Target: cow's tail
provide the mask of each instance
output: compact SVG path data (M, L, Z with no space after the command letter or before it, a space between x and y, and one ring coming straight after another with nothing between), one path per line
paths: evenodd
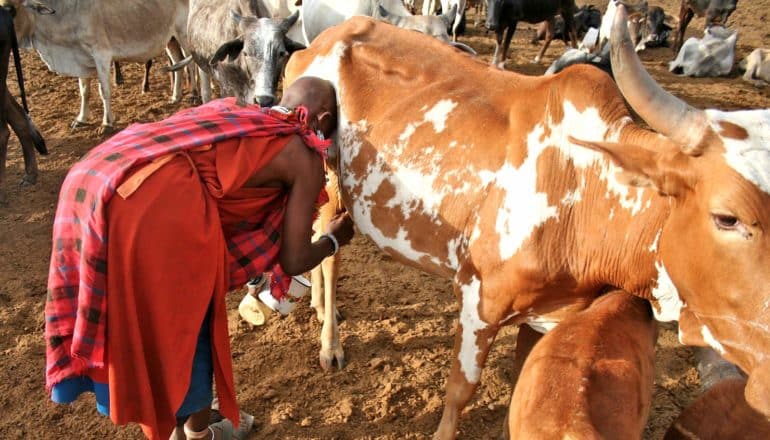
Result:
M26 97L21 60L13 19L11 19L10 22L11 46L14 59L15 68L21 96L22 106L27 115L29 112Z
M10 22L11 46L14 59L14 62L24 115L29 128L29 133L35 149L42 155L48 154L47 146L43 137L29 116L29 112L24 84L24 80L21 59L13 19Z

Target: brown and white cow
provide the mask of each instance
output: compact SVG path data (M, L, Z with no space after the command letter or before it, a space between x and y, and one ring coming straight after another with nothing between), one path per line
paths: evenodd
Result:
M443 415L436 438L454 438L460 412L475 392L490 347L502 325L523 323L546 329L586 306L609 285L651 300L658 320L679 320L680 339L686 344L710 345L751 375L746 396L751 405L770 415L770 313L769 238L763 231L770 223L770 111L698 111L664 91L642 68L627 33L625 8L620 7L613 32L613 67L621 92L607 75L593 68L577 66L548 77L531 77L500 71L419 33L404 31L358 16L321 34L308 49L294 53L286 67L286 84L302 76L316 76L332 81L338 94L339 124L335 139L342 200L359 230L396 259L451 280L461 308ZM656 132L634 124L623 97Z
M525 439L626 439L641 438L651 405L654 376L655 345L657 331L648 300L620 291L612 291L598 298L587 309L567 318L535 344L524 363L512 396L504 438ZM522 336L526 337L528 326L522 324L517 342L516 358L522 358Z

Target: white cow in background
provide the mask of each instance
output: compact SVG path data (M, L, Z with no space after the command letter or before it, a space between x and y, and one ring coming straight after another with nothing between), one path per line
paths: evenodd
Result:
M380 6L386 11L386 15L391 23L403 28L414 30L442 39L446 32L442 35L438 35L430 29L436 29L435 23L443 23L443 18L437 17L425 17L412 15L401 0L303 0L302 10L304 34L307 42L311 43L321 32L330 27L337 25L354 16L367 16L377 18L383 18L378 10ZM466 45L462 50L468 50Z
M721 26L711 26L704 31L704 37L700 39L693 37L688 39L681 48L677 56L669 65L669 71L686 76L702 77L709 76L723 76L729 74L732 69L735 57L735 51L737 39L737 33Z
M740 66L745 72L742 78L756 86L763 86L770 83L770 50L759 48L751 52L745 59L741 61Z
M457 41L457 31L461 21L464 12L466 8L466 0L440 0L440 4L442 9L442 13L445 13L450 10L453 6L457 7L454 20L452 26L452 35L453 41ZM422 11L423 15L433 15L436 11L438 4L437 0L424 0Z
M20 44L33 47L39 54L50 70L62 75L78 77L81 97L80 113L72 124L73 128L87 123L89 111L90 82L92 77L97 77L104 110L100 133L111 131L114 121L110 105L111 92L110 73L113 60L139 62L143 63L162 53L173 35L185 47L188 0L148 0L140 2L130 2L122 0L81 0L76 2L63 0L1 0L0 5L12 7L16 10L15 26ZM181 72L175 75L175 90L181 90ZM56 12L51 15L41 15L38 11L47 8Z
M296 23L291 27L287 33L287 37L292 40L300 43L306 45L308 44L304 36L302 28L303 17L302 16L302 0L261 0L267 11L269 17L276 18L287 18L297 11L301 11L299 17Z

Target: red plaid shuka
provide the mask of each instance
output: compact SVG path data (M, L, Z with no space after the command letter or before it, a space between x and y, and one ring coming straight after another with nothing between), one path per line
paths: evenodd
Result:
M301 136L306 145L324 155L331 141L319 139L307 125L307 115L304 107L288 115L254 106L238 107L232 97L180 112L162 121L144 124L133 124L98 146L72 167L62 185L53 230L53 247L49 272L47 303L45 307L45 335L47 344L46 384L48 389L63 379L84 374L87 369L103 367L106 336L106 261L107 239L106 206L127 173L134 167L175 152L183 151L237 137L286 135L295 134ZM273 295L280 299L285 294L291 279L269 255L276 255L282 216L271 216L272 220L264 229L240 232L228 240L230 288L237 287L266 271L273 271ZM319 197L319 204L325 202L325 191Z

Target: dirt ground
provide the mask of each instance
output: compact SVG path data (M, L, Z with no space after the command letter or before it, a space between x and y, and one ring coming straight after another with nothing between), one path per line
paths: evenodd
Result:
M236 308L243 292L233 292L229 299L233 352L237 387L242 408L256 416L257 423L250 439L429 439L440 418L458 310L447 281L401 266L360 237L342 252L343 266L339 289L339 306L347 318L340 327L348 363L344 370L327 374L318 368L319 326L310 307L301 307L286 319L272 318L265 327L252 329L239 322ZM23 167L18 141L12 137L8 163L9 206L0 208L0 429L2 438L136 438L141 436L137 426L116 427L95 412L93 398L87 395L72 405L55 405L48 400L44 386L43 314L52 223L59 187L70 165L102 139L97 133L102 109L95 89L92 98L92 126L73 130L68 127L77 114L78 96L76 80L51 74L35 53L26 52L23 59L32 116L46 138L50 154L40 158L40 177L36 186L19 188ZM666 70L670 49L650 49L641 55L647 69L667 89L696 106L729 109L770 108L770 91L745 84L736 70L727 78L697 79L675 77ZM677 413L695 398L699 381L689 350L679 345L675 333L667 326L659 337L654 404L644 438L658 440ZM511 391L512 366L516 329L506 328L494 346L479 389L460 422L460 437L467 439L495 438L500 432ZM119 129L132 122L159 120L190 104L170 105L168 79L157 67L153 72L153 92L140 94L141 66L125 65L126 84L113 90L113 107ZM730 22L739 31L737 61L756 47L770 47L770 29L766 24L770 0L742 1ZM522 24L514 39L507 69L531 75L541 74L564 49L562 42L553 42L542 65L531 64L538 47L529 44L532 26ZM468 35L461 38L488 60L494 48L493 37L474 27L471 13ZM678 13L678 0L652 0L672 14ZM695 19L688 31L688 37L702 34L703 19ZM606 1L590 1L603 10Z

